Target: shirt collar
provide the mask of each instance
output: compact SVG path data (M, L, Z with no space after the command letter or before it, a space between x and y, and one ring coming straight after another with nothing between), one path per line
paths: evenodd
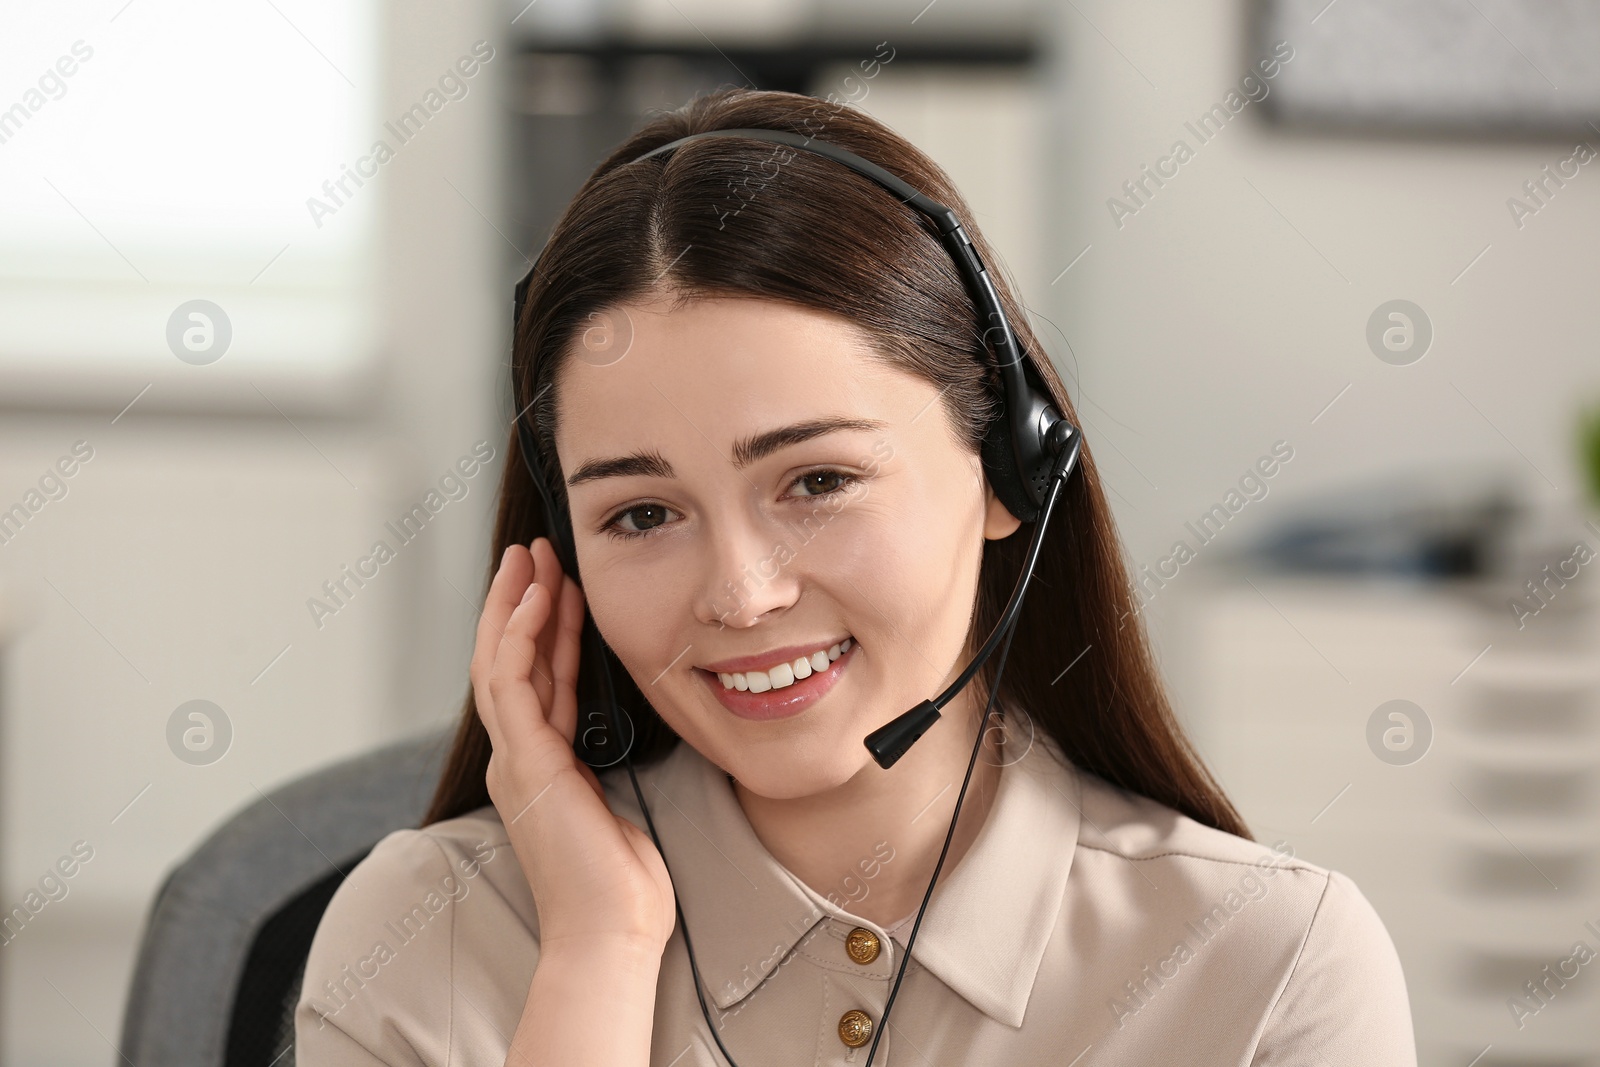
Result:
M942 868L912 951L918 962L984 1014L1006 1025L1020 1028L1036 975L1057 919L1079 831L1082 783L1054 740L1024 717L1034 734L1020 757L1006 756L995 801L979 834L955 868ZM705 991L721 1010L727 1010L756 988L818 922L831 918L887 936L882 928L836 906L792 875L765 849L742 811L727 774L681 740L641 785L665 853ZM910 923L900 933L910 937Z

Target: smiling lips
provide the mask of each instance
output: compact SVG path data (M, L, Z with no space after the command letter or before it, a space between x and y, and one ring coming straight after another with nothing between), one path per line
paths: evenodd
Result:
M839 681L860 650L853 638L848 635L836 643L807 653L805 646L793 646L760 655L725 660L692 670L702 678L710 693L733 715L746 720L765 721L789 718L798 714L822 699ZM759 665L762 660L790 656L764 669ZM736 666L747 668L738 671L726 669Z
M831 662L836 660L851 648L851 638L847 637L840 642L790 661L782 662L768 669L736 672L717 672L724 689L734 689L758 694L773 689L781 689L808 677L813 673L826 670Z

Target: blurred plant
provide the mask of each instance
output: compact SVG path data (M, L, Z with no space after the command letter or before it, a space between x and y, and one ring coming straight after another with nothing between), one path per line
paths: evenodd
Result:
M1591 504L1600 507L1600 405L1580 412L1578 422L1578 434L1579 456Z

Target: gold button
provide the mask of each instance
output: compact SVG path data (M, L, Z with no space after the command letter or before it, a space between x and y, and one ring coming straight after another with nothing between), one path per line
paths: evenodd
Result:
M870 964L878 957L881 947L880 939L871 931L864 928L856 927L848 935L845 943L848 955L856 962L863 965Z
M866 1044L871 1035L873 1024L872 1020L866 1013L852 1008L841 1016L838 1027L840 1039L847 1047L858 1048Z

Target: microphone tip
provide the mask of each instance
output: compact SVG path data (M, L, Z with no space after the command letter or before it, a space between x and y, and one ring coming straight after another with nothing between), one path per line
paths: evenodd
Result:
M927 700L871 733L864 739L864 743L880 767L888 770L942 715L931 699Z

